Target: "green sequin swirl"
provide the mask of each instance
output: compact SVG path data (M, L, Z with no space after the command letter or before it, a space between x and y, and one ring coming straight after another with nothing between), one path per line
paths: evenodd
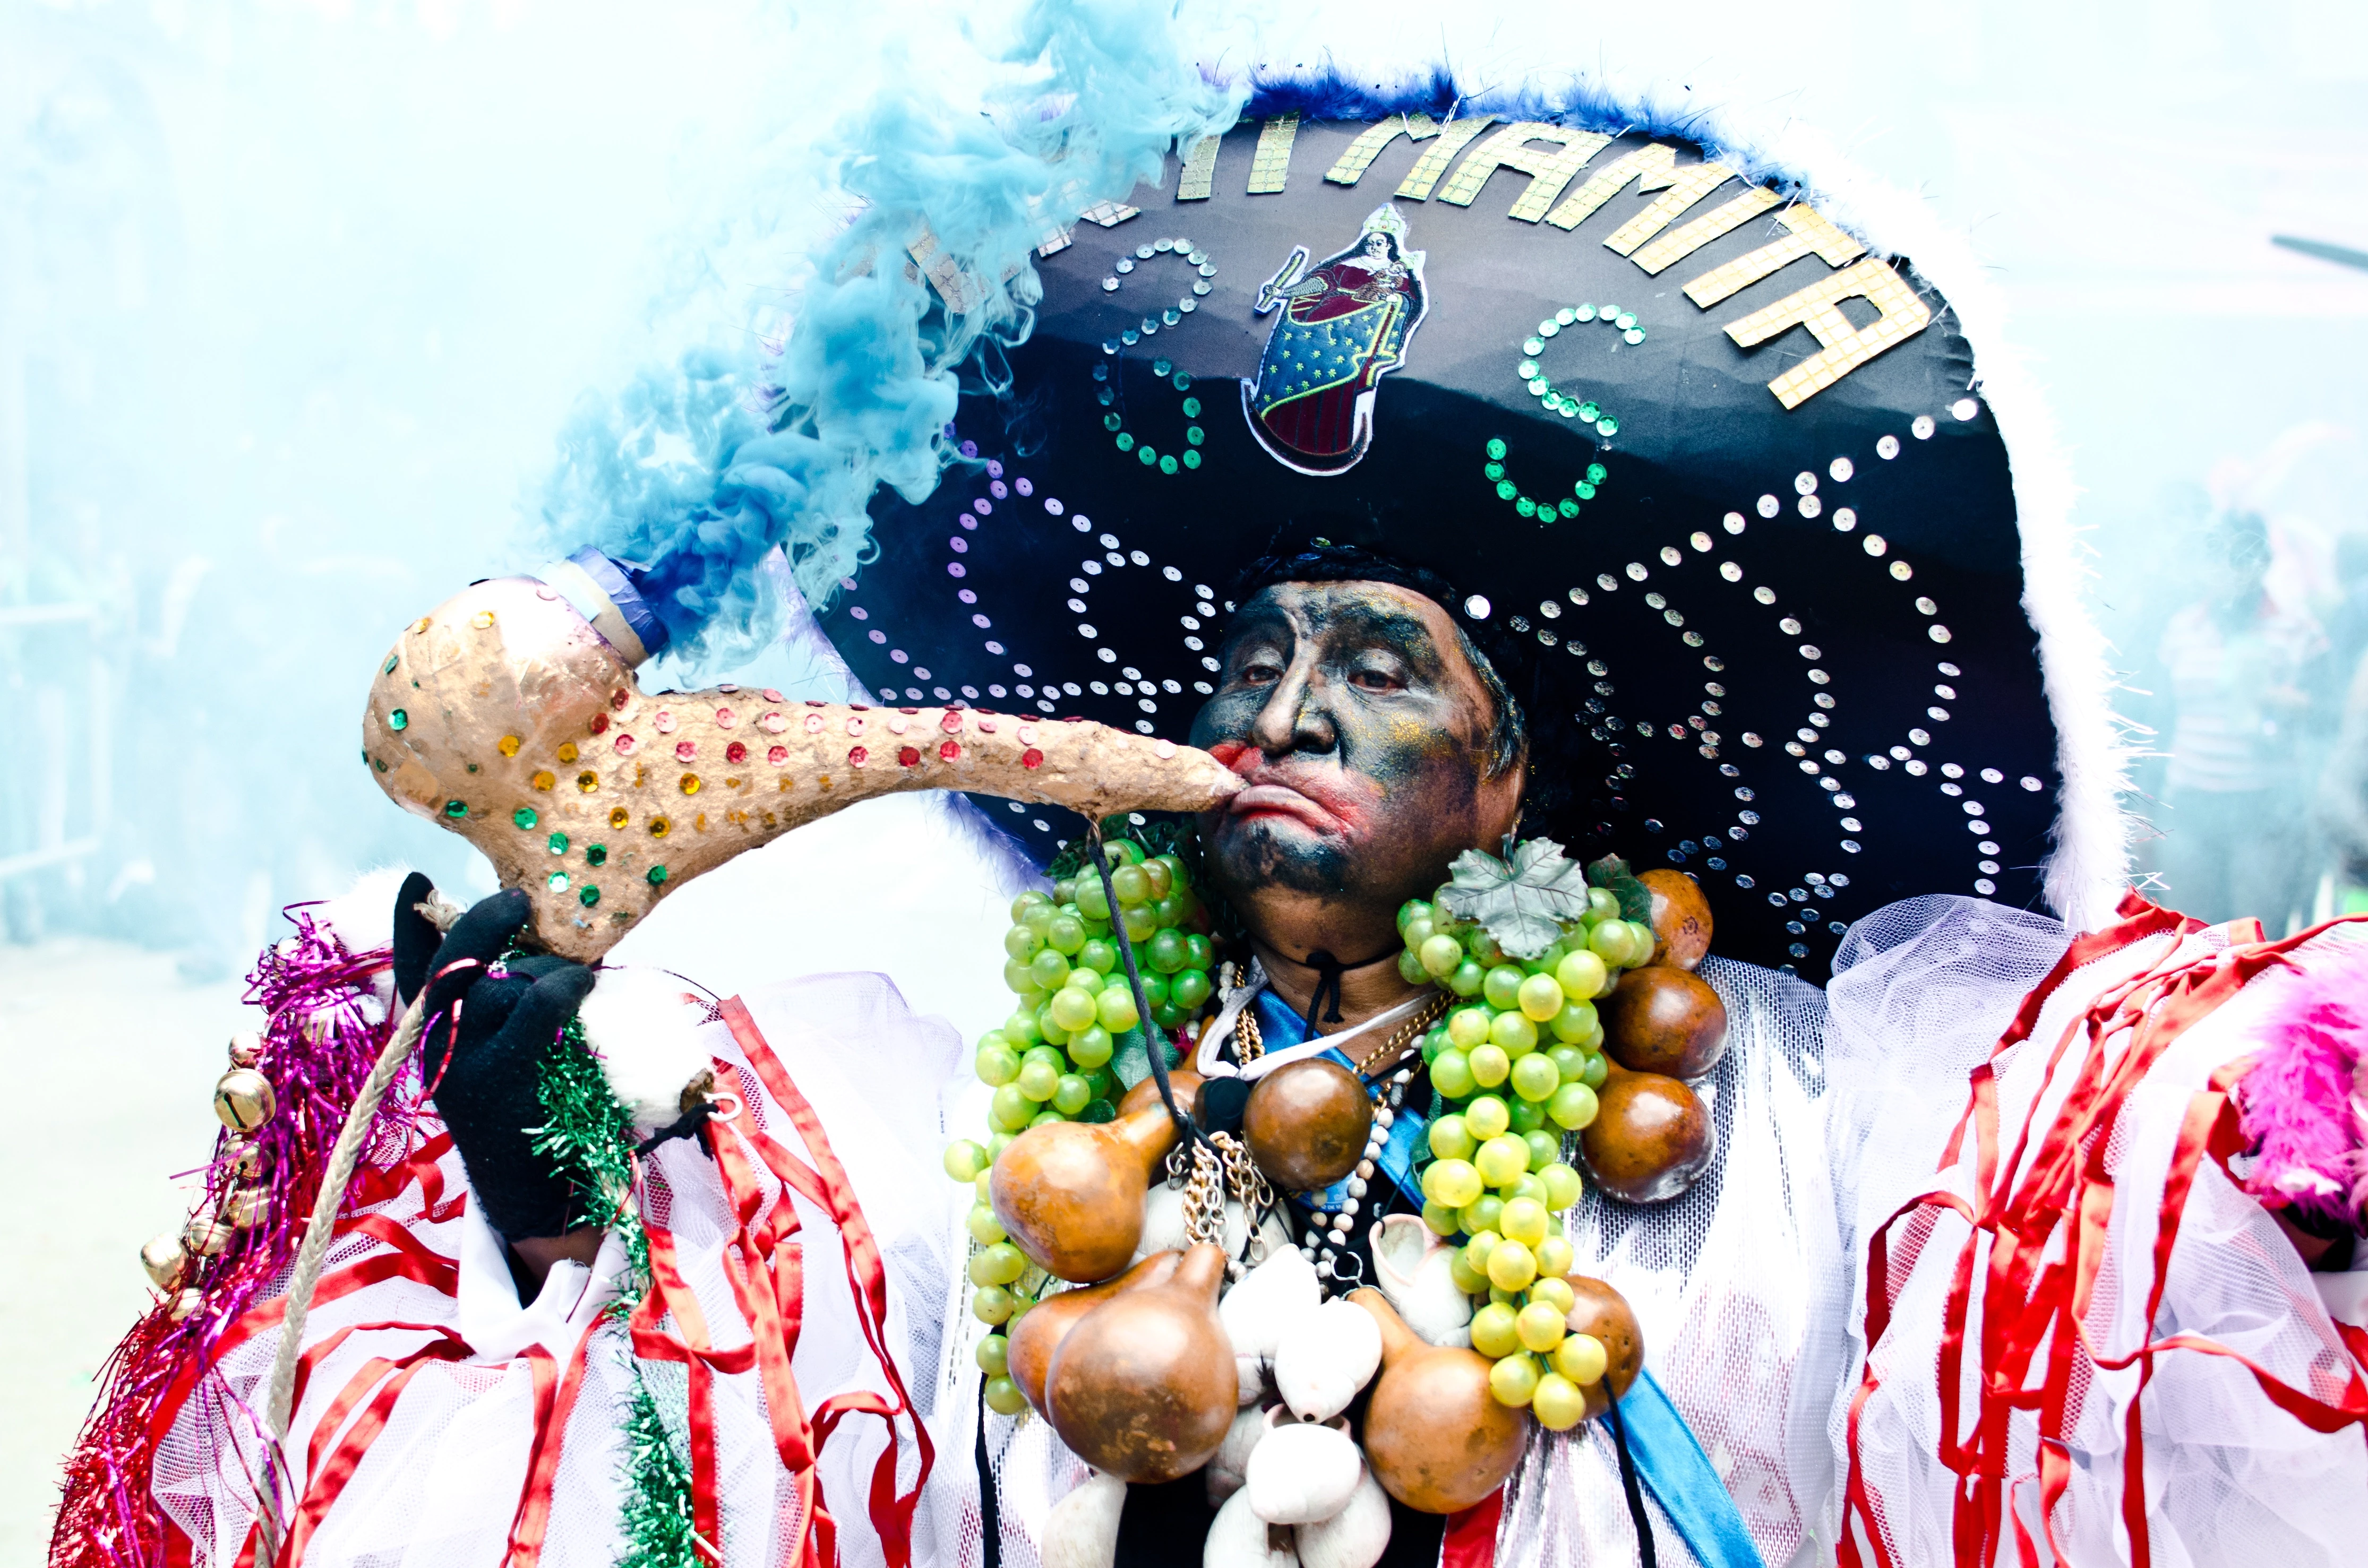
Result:
M1583 303L1575 307L1565 307L1540 323L1534 335L1522 341L1522 357L1515 371L1531 395L1538 397L1548 411L1591 424L1603 437L1618 434L1618 419L1591 400L1582 401L1559 391L1543 371L1537 360L1550 340L1570 326L1599 321L1611 326L1627 345L1642 345L1646 335L1634 314L1610 305L1600 307Z
M1159 452L1126 429L1123 416L1114 406L1118 396L1110 363L1096 363L1091 375L1097 383L1096 399L1107 411L1102 420L1120 452L1133 452L1145 469L1172 476L1184 470L1198 470L1203 462L1201 449L1206 434L1198 421L1201 413L1201 399L1190 395L1191 379L1165 358L1153 361L1153 371L1182 394L1181 412L1189 422L1184 432L1185 449L1180 454Z
M1500 499L1511 503L1517 514L1548 523L1578 517L1583 502L1593 500L1609 472L1601 462L1589 462L1582 477L1573 484L1571 494L1554 499L1537 499L1524 493L1508 474L1505 461L1509 450L1502 437L1491 437L1486 444L1486 461L1482 472Z

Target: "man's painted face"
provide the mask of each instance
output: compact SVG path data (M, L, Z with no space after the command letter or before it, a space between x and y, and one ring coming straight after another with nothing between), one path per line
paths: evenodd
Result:
M1190 739L1243 777L1250 786L1202 819L1202 839L1216 881L1239 908L1267 884L1329 900L1395 902L1426 893L1444 878L1446 864L1463 848L1490 844L1510 826L1521 783L1519 766L1485 778L1493 705L1443 608L1418 593L1391 585L1355 583L1272 585L1241 608L1229 631L1220 688L1196 718Z

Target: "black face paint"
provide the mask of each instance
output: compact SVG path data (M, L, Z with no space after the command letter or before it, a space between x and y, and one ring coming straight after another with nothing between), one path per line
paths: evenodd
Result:
M1435 887L1453 856L1486 836L1484 795L1492 708L1443 611L1410 590L1374 583L1283 584L1262 590L1237 613L1225 644L1223 686L1196 718L1191 739L1245 778L1251 788L1203 818L1202 841L1215 881L1238 904L1269 884L1329 901L1395 903Z

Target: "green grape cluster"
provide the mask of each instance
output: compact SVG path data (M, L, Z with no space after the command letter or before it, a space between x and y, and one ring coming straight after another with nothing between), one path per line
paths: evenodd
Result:
M1577 1201L1582 1177L1563 1156L1564 1137L1593 1123L1608 1070L1595 1000L1611 987L1616 971L1645 964L1655 947L1651 927L1622 918L1613 893L1593 888L1588 908L1534 959L1509 957L1479 923L1459 921L1440 903L1411 900L1399 911L1400 971L1410 982L1436 982L1460 998L1421 1042L1441 1111L1429 1126L1430 1162L1420 1176L1425 1221L1436 1234L1463 1239L1451 1263L1457 1286L1482 1301L1472 1322L1473 1346L1494 1361L1490 1388L1501 1403L1528 1408L1548 1428L1565 1430L1584 1416L1587 1388L1603 1375L1605 1347L1590 1335L1565 1334L1572 1250L1552 1218Z
M1114 838L1103 846L1111 868L1109 894L1091 864L1043 892L1025 891L1011 904L1004 979L1017 999L1011 1016L979 1040L973 1062L977 1078L993 1088L986 1140L956 1140L943 1159L949 1177L974 1184L978 1195L966 1222L976 1245L969 1263L973 1313L1000 1329L1035 1302L1025 1283L1043 1278L997 1223L989 1201L989 1174L994 1162L1018 1134L1048 1121L1110 1121L1122 1090L1110 1065L1119 1039L1144 1021L1113 932L1121 931L1133 948L1153 1024L1170 1030L1192 1017L1212 994L1212 952L1204 915L1183 861L1173 854L1151 856L1131 839ZM999 1331L982 1341L977 1362L987 1377L985 1402L999 1414L1017 1415L1025 1400L1006 1371L1007 1337Z

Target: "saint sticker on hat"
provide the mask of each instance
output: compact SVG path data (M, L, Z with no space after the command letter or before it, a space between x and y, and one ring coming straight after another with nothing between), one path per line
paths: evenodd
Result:
M1261 316L1283 308L1268 338L1255 379L1243 383L1244 406L1255 436L1270 455L1299 472L1318 476L1341 473L1361 460L1370 443L1379 378L1404 363L1406 347L1427 308L1422 252L1406 250L1406 223L1394 205L1385 203L1365 219L1356 244L1307 272L1308 248L1296 245L1274 277L1260 287L1254 308Z

